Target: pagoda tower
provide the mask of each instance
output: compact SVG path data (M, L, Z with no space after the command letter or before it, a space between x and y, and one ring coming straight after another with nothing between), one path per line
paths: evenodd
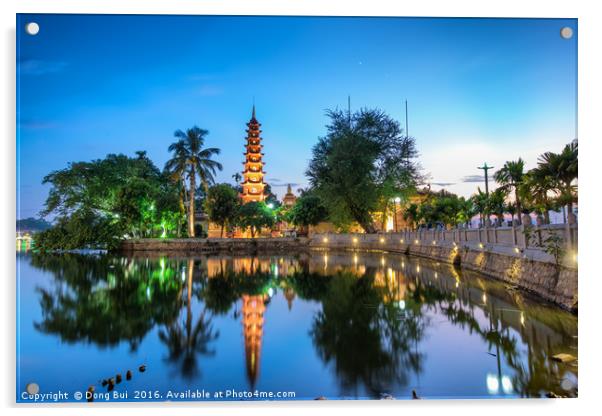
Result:
M264 179L265 172L263 170L264 163L262 159L263 155L262 151L260 123L256 119L255 105L253 105L252 116L250 120L247 124L247 135L245 149L246 147L244 166L242 174L243 176L241 197L243 204L254 201L264 201L266 197L264 191L266 186Z
M259 371L259 364L263 332L265 305L263 295L242 295L242 318L246 366L248 379L252 388L254 388Z

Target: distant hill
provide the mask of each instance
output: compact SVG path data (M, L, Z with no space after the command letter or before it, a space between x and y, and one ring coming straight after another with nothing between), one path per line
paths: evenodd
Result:
M37 232L46 230L52 227L52 224L42 219L38 219L32 217L23 219L16 221L16 227L17 231L24 232Z

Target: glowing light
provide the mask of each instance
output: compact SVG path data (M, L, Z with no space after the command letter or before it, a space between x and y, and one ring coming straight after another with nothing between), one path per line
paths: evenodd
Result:
M405 301L404 300L400 300L398 304L400 309L405 309L406 305Z
M268 290L268 296L271 297L274 295L274 289L270 287Z
M509 394L513 393L513 387L511 379L507 375L503 375L501 380L502 388L505 394Z
M420 267L418 264L416 267L416 272L420 272Z
M403 269L404 267L405 269L405 263L402 261L401 265Z
M573 254L573 259L576 264L578 261L578 254L576 251L574 255Z
M436 245L436 240L433 240L432 244L435 245Z
M353 257L353 261L356 265L358 262L358 257L359 256L355 255Z
M438 278L438 274L439 273L435 272L434 277L437 278Z
M492 374L487 374L486 379L487 391L488 389L489 394L497 394L499 391L499 382L498 377Z
M520 249L517 247L514 248L515 253L520 253Z
M328 243L328 238L326 237L324 237L323 240L324 243Z
M272 209L274 208L274 204L272 203L268 203L267 206L268 208Z
M401 198L399 197L397 197L393 200L397 203L400 203L401 202Z
M385 242L385 239L384 238L380 238L380 242L381 244Z
M182 282L184 282L186 279L186 274L184 270L182 270L181 277Z
M484 292L482 296L483 303L485 303L486 305L487 301L487 296Z
M525 313L521 312L520 317L520 322L523 327L525 324L525 319L524 314Z
M482 248L485 246L481 243L479 243L479 248L483 249Z
M149 286L147 286L146 291L146 295L147 299L150 299L151 297L151 290Z
M353 243L357 243L358 241L358 240L355 236L352 240Z
M400 242L402 245L404 243L404 239L401 239Z
M381 265L384 266L385 264L385 258L383 257L381 257Z
M459 286L459 281L456 281L455 286L457 289Z
M419 240L416 239L415 242L415 244L419 244Z

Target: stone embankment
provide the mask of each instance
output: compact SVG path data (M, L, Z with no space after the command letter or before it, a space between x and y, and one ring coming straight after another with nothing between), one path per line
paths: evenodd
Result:
M202 253L206 254L217 253L247 254L258 252L288 252L293 250L308 249L309 241L307 238L268 238L246 239L232 239L222 238L200 239L195 238L193 239L134 239L122 241L121 252L167 252L190 253Z

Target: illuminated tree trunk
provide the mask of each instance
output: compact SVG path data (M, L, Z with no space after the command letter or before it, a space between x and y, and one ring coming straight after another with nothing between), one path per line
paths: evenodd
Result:
M195 237L195 199L196 177L196 171L193 165L190 174L190 186L189 195L190 195L188 208L189 206L188 232L189 237Z

